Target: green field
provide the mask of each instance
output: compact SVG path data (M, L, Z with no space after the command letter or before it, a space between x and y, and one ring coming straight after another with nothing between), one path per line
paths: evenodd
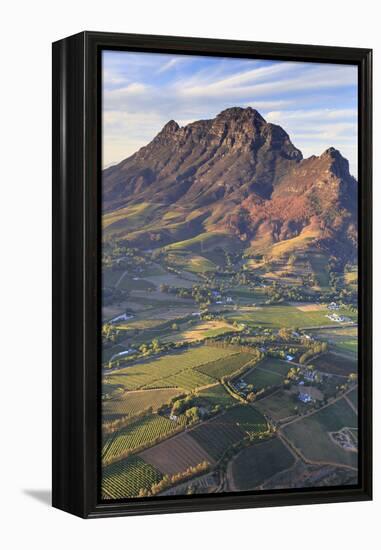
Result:
M297 404L293 400L291 394L287 391L280 390L262 399L255 401L255 407L263 413L267 415L276 421L278 421L295 415L295 407L302 408L302 403Z
M178 324L179 330L175 330L171 329L169 334L164 338L160 338L164 342L193 342L205 340L206 338L210 338L228 334L237 331L237 329L228 323L219 321L204 321L188 323L190 317L186 317L183 319L179 320ZM171 328L173 321L171 321L168 326Z
M178 268L183 269L193 274L203 274L212 271L216 270L216 265L204 255L201 255L186 251L182 250L177 250L173 249L168 251L166 255L167 262L172 266Z
M357 372L357 361L348 358L343 356L328 352L321 355L317 358L313 360L313 365L319 370L326 373L344 376Z
M278 327L299 328L306 327L329 326L327 325L337 326L337 323L327 318L328 310L324 309L317 311L302 311L296 307L287 304L281 305L270 305L258 307L249 312L233 312L228 316L231 320L252 325L259 325L263 327ZM356 320L357 315L345 310L339 310L335 313L341 314Z
M358 340L356 339L347 339L349 340L344 340L335 344L335 345L338 350L339 351L348 352L348 351L353 353L357 355L358 351Z
M311 266L312 270L316 276L318 283L320 287L324 288L329 286L328 261L328 259L326 255L316 253L310 253L308 256Z
M346 327L342 328L338 327L334 329L330 329L314 331L313 334L319 338L328 342L332 350L336 350L345 354L352 353L354 358L357 356L358 344L358 340L357 327Z
M160 205L143 202L137 205L132 205L104 214L102 218L102 227L104 235L106 238L111 235L129 231L135 231L140 228L145 228L152 217L154 213L160 212Z
M112 460L125 453L143 445L153 442L159 437L166 435L182 425L183 419L180 417L178 421L172 421L165 417L155 414L133 420L127 427L121 429L113 436L106 441L102 451L102 458L106 461Z
M182 266L188 271L196 273L204 273L215 270L217 265L223 265L226 260L225 251L236 251L239 247L239 243L236 238L227 233L207 231L199 234L192 238L174 243L165 247L165 249L171 262Z
M156 288L154 284L146 279L140 278L137 279L133 277L129 276L124 276L121 280L118 286L119 289L132 290L153 290Z
M102 412L104 420L109 420L117 418L121 416L133 416L151 406L154 412L162 405L169 402L174 397L181 392L177 389L167 388L169 389L143 390L129 392L125 392L120 395L118 394L114 397L103 402ZM108 392L112 391L112 385Z
M124 324L116 325L116 328L120 331L119 336L120 340L127 340L136 347L143 343L146 343L156 339L163 343L170 342L176 342L182 339L178 337L178 333L172 329L172 325L175 321L180 327L185 326L188 316L169 319L145 319L128 322ZM160 308L164 308L164 302L162 302ZM165 307L169 307L167 303Z
M240 452L238 456L233 460L232 467L232 473L235 484L238 490L247 490L254 489L258 486L277 473L289 468L294 464L295 460L293 456L279 438L274 437L266 441L262 441L254 444Z
M236 287L228 290L229 295L234 299L250 303L259 303L267 299L266 295L264 294L263 289L256 288L252 290L245 287L240 288Z
M232 423L240 427L247 435L251 436L257 433L263 432L267 430L267 424L262 414L251 406L249 405L240 405L233 408L226 413L227 420Z
M357 428L357 416L345 399L341 398L340 400L307 417L303 418L284 427L282 431L295 447L309 460L320 462L331 462L339 464L357 467L357 453L346 451L332 441L328 433L338 431L345 427L352 428Z
M217 380L218 380L225 376L233 373L250 361L254 358L254 355L248 352L244 352L240 353L237 353L228 357L222 358L217 360L213 362L208 363L202 366L197 368L197 370Z
M163 476L152 466L144 462L144 460L137 456L133 456L103 468L101 485L103 498L119 499L138 496L140 489L144 488L149 489L155 483L161 480Z
M202 424L188 434L203 448L204 448L213 459L219 460L230 446L239 442L245 437L245 433L235 425L231 423L216 419L214 422L209 422Z
M266 358L259 363L243 377L246 382L254 386L254 391L257 392L267 387L276 386L281 385L290 367L289 363L273 358Z
M197 388L209 385L214 383L214 379L211 378L200 372L195 368L191 368L179 372L175 374L170 376L154 382L146 386L148 388L152 387L154 388L162 386L167 387L173 387L180 388L187 391L191 391Z
M229 394L221 384L219 384L203 389L197 392L197 396L198 396L208 404L212 406L219 405L224 408L229 407L236 404L236 400Z
M210 421L204 423L189 432L188 432L215 460L219 460L227 449L232 445L247 437L267 430L267 425L262 415L257 411L248 405L239 405L218 416Z
M278 386L282 384L283 379L284 378L277 373L266 370L263 370L260 368L253 370L245 379L246 382L253 385L255 393L265 388L274 386Z
M131 331L143 330L152 329L160 330L166 327L170 326L171 321L164 319L141 319L131 320L124 323L114 324L115 329L126 332Z
M104 383L120 385L130 390L134 390L146 387L169 387L180 386L180 380L189 387L197 387L197 384L204 385L212 382L212 379L207 377L198 371L186 373L183 371L192 370L199 366L236 353L236 351L228 348L220 348L208 346L200 346L154 359L124 368L104 376Z

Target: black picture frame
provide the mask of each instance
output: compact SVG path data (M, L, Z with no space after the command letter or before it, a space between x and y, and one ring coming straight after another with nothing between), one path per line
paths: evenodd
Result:
M372 243L372 76L371 72L372 50L366 49L143 35L90 32L83 32L53 43L53 354L53 506L84 518L160 513L181 512L368 500L372 498ZM100 88L100 50L105 49L237 57L350 64L358 65L358 112L359 132L358 147L359 169L359 297L359 486L194 496L133 499L128 502L100 502L98 445L100 433L99 404L100 370L99 366L100 278L100 155L101 151Z

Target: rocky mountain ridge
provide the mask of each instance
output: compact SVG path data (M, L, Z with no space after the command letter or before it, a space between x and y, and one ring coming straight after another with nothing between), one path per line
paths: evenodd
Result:
M279 126L267 122L255 109L234 107L223 111L213 119L197 121L182 127L171 119L150 143L122 162L103 171L103 208L105 215L143 204L157 205L149 219L144 219L144 227L151 232L147 238L163 245L206 233L216 232L227 233L255 250L265 248L281 241L302 237L303 245L313 245L334 253L354 257L357 249L357 182L350 174L348 161L335 148L329 148L321 155L303 159L302 153L293 144L288 134ZM125 231L119 218L119 235L141 245L145 238L138 220L132 231L130 223Z

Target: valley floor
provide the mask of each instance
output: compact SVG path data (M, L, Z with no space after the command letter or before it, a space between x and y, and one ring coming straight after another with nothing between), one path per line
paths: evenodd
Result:
M102 423L103 427L102 460L102 493L105 500L161 495L260 490L354 484L357 478L357 318L356 309L330 300L327 289L307 289L302 298L282 297L288 283L274 283L274 272L267 277L262 266L247 271L242 260L225 271L206 272L174 268L165 261L152 260L150 250L135 268L120 267L118 262L104 270L103 345Z

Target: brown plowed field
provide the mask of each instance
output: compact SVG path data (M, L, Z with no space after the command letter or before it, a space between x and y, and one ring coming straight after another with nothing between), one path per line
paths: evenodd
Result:
M190 466L194 466L206 460L211 464L215 462L210 456L188 433L182 433L144 451L139 455L143 460L156 468L164 474L172 475L184 471Z

